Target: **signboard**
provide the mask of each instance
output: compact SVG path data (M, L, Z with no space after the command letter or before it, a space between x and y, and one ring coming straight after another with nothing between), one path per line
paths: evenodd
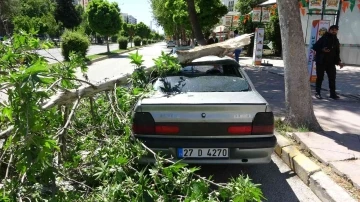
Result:
M325 10L333 10L337 11L339 8L339 6L340 0L327 0L325 6Z
M253 10L252 17L252 21L255 22L260 22L261 18L261 8L254 8Z
M254 47L253 56L253 64L256 65L261 65L263 50L263 45L264 35L265 31L264 28L256 28L255 33Z
M269 22L270 20L270 12L268 8L264 7L262 7L262 17L261 21L264 22Z
M234 15L233 17L233 21L232 25L236 27L238 26L239 18L239 16L238 15Z
M230 15L226 15L225 18L225 26L230 27L231 26L232 16Z
M323 0L309 0L309 7L310 11L312 9L322 10L323 6Z
M312 47L321 36L326 33L330 26L330 21L328 20L314 20L312 24L312 28L311 32L309 48L308 53L308 70L310 77L310 81L311 83L315 83L316 81L316 63L314 60L315 56L315 52L316 51L312 50Z

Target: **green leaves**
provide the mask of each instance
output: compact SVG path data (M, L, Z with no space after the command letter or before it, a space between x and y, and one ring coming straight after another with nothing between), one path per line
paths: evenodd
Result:
M88 21L91 28L91 29L100 34L105 36L109 36L117 34L120 31L122 22L121 23L120 13L120 9L119 9L117 4L111 3L110 3L106 0L94 0L89 2L87 10L88 14Z
M139 55L138 51L135 52L137 53L130 53L129 55L130 61L131 59L130 63L135 65L137 69L138 68L139 68L143 65L141 64L145 61L142 59L142 55Z

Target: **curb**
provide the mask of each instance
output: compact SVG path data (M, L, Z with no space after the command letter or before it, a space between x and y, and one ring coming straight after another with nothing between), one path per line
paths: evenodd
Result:
M126 53L137 50L140 48L147 47L147 46L157 44L155 43L151 44L149 44L142 46L138 47L134 47L136 48L132 50L126 50L123 52L110 55L103 56L90 61L86 62L87 65L90 65L96 62L97 62L108 59L114 57L121 55L125 53ZM99 54L101 54L100 52ZM96 55L98 55L97 53Z
M332 202L356 202L345 189L341 187L337 184L328 176L324 173L318 165L314 163L311 159L307 157L298 150L295 143L293 143L283 136L275 132L275 135L277 139L277 143L275 148L275 152L291 169L304 183L310 187L310 188L321 201Z

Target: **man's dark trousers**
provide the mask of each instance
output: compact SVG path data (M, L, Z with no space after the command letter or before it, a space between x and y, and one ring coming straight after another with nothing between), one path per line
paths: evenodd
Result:
M332 95L336 95L336 91L335 93L336 87L335 81L336 79L336 69L335 64L320 64L316 66L316 72L317 76L316 83L316 92L320 94L322 84L324 77L324 73L326 72L328 76L330 93L330 97Z

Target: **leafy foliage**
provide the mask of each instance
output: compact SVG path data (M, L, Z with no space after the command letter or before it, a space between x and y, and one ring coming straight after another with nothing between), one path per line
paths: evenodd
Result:
M89 2L87 10L88 14L88 21L91 29L103 36L111 36L116 34L120 31L122 24L120 16L120 10L117 3L113 2L114 3L110 3L106 0L94 0ZM108 52L110 52L108 40L107 41L107 48Z
M135 35L140 36L142 38L149 38L151 31L149 27L142 22L141 22L137 24L136 27Z
M95 0L89 2L88 8L87 13L88 11L88 19L91 29L104 36L109 36L117 34L120 31L121 27L120 10L117 4L115 3L109 3L108 1L104 0Z
M21 6L17 15L14 17L13 21L16 30L23 30L29 33L31 29L34 28L38 30L38 34L42 35L46 33L53 36L57 35L59 31L59 26L56 22L53 13L55 10L55 4L50 0L20 0L20 4Z
M1 156L0 166L1 192L0 201L19 201L27 199L33 201L212 201L260 201L264 198L258 185L252 183L248 177L240 176L224 186L195 174L200 169L195 167L190 168L180 162L170 163L169 160L155 154L157 164L146 166L139 165L137 161L141 156L153 152L143 147L142 143L131 138L131 118L134 106L138 100L152 93L151 77L144 70L142 56L137 52L129 56L135 68L127 86L115 86L112 91L102 92L91 98L80 97L74 104L44 109L40 106L56 91L65 91L79 87L79 82L87 82L75 78L76 68L80 66L85 74L86 67L82 56L71 55L69 63L49 67L44 58L29 50L41 48L38 40L31 35L23 32L14 35L13 43L9 45L0 44L0 70L6 74L0 74L1 88L5 90L9 97L8 101L0 104L0 130L12 125L13 129L8 135L3 148L0 148ZM163 54L155 60L157 76L164 76L170 72L177 71L181 68L175 57ZM48 48L51 44L42 44L43 48Z
M244 15L249 14L252 10L255 7L259 4L263 2L262 0L244 0L242 1L238 1L235 6L235 7L237 10L239 12ZM263 27L263 25L257 22L252 22L252 20L250 16L248 16L249 18L249 20L239 21L238 26L239 30L239 33L253 33L257 27ZM252 56L253 52L254 41L254 37L251 38L251 43L247 46L245 47L247 55L248 56Z
M90 43L87 37L83 36L80 32L65 31L63 35L62 36L62 41L61 45L62 53L65 59L68 60L71 52L74 52L85 58L87 51L90 45Z
M121 36L118 38L119 48L120 49L127 49L128 41L129 41L127 37Z
M277 56L281 56L282 52L282 44L280 27L279 20L278 10L276 5L275 5L270 8L271 15L270 21L266 26L265 32L266 30L265 36L267 39L273 42L274 49Z
M192 31L191 23L189 19L188 8L186 0L151 0L151 5L153 14L158 24L164 28L165 33L169 35L173 35L181 32L182 29L186 30L190 32ZM209 29L213 28L216 24L220 22L220 18L227 13L227 8L218 0L195 0L196 13L202 32L208 31Z
M135 36L133 40L134 41L134 45L137 46L141 46L141 45L142 40L141 37L137 36Z
M56 6L55 17L57 21L62 23L62 24L65 28L72 29L78 26L81 22L81 14L79 10L80 9L76 9L73 3L73 0L56 0L57 4Z

